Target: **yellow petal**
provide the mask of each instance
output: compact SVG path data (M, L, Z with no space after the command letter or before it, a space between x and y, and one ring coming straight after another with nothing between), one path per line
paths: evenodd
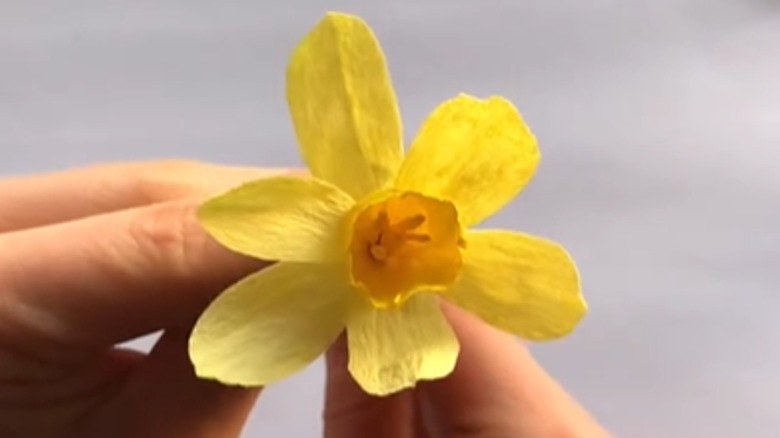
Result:
M441 378L449 374L454 368L459 351L459 344L450 326L439 309L435 296L431 294L419 294L411 297L402 306L388 309L379 309L364 305L352 313L347 322L347 333L349 353L349 370L356 381L367 393L380 396L387 395L415 385L417 381Z
M326 261L345 256L346 246L344 224L345 214L355 204L351 198L334 186L318 180L287 177L277 177L258 180L246 184L204 203L198 213L199 220L208 233L224 246L240 253L266 260L278 260L308 262Z
M508 231L472 231L465 236L464 262L460 278L444 296L457 305L475 314L491 325L530 340L545 340L561 337L571 332L587 311L587 306L581 294L579 277L575 264L567 252L560 246L545 239Z
M390 184L402 160L403 148L402 127L396 100L386 62L380 46L369 26L358 17L337 13L329 13L303 40L293 54L287 70L287 99L295 130L305 161L314 176L333 183L357 199Z
M442 104L429 116L411 147L410 151L402 165L396 183L397 189L414 191L452 201L458 209L460 222L465 226L472 226L498 211L520 191L532 177L540 159L536 139L514 106L508 101L500 97L491 97L483 101L467 95L461 95Z
M327 266L301 263L279 263L248 277L228 289L215 300L200 317L189 340L189 353L197 375L202 378L214 379L224 383L246 386L258 386L265 385L286 377L304 368L328 348L344 328L344 317L347 310L345 284Z

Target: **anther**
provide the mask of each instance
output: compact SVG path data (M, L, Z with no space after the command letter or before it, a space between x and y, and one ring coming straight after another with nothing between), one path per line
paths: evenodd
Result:
M404 239L422 243L430 242L431 240L431 236L426 234L416 233L406 233L403 235Z
M406 218L396 224L394 228L406 231L416 229L426 221L426 217L422 214L418 214L413 216Z

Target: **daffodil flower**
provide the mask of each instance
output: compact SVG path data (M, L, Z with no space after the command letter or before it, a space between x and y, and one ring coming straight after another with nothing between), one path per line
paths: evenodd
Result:
M417 381L444 377L454 369L459 351L458 339L439 308L439 299L448 300L498 328L530 340L556 339L572 331L586 310L575 265L563 247L542 238L504 230L467 230L503 208L531 178L540 159L536 139L512 104L499 96L482 100L463 94L445 102L431 113L404 157L401 120L383 53L369 26L357 16L329 12L293 52L287 72L287 97L296 135L312 178L278 177L253 181L206 202L199 211L199 220L213 238L236 253L279 262L234 284L215 299L199 319L190 338L189 353L198 376L240 386L264 386L299 371L316 359L346 330L350 374L369 394L384 395L414 386Z

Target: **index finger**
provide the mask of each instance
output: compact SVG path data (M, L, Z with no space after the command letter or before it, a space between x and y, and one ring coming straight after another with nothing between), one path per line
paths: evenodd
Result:
M186 200L121 211L50 226L0 235L0 339L21 343L20 348L59 354L64 346L90 348L110 345L164 328L190 323L214 296L231 283L262 266L261 262L230 253L207 236L195 218L199 200Z
M0 232L14 231L78 219L89 216L179 199L193 194L218 192L251 179L267 176L272 173L266 169L215 165L206 163L177 160L107 164L73 169L45 174L0 179Z

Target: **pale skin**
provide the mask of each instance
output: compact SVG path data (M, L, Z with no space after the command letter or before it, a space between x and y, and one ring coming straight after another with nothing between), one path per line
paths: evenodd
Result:
M229 253L210 239L199 226L194 215L200 201L246 180L292 172L285 170L226 167L190 162L173 161L106 165L49 174L0 180L0 436L41 437L237 437L262 390L228 387L195 378L186 350L188 332L201 311L225 287L266 264ZM374 437L413 438L445 437L602 438L608 434L534 361L528 350L510 336L496 331L466 313L447 306L443 307L462 344L457 370L444 380L420 383L417 388L386 398L372 398L362 393L346 371L346 351L342 339L328 352L324 436L330 438ZM114 348L115 344L162 329L163 336L149 355Z

